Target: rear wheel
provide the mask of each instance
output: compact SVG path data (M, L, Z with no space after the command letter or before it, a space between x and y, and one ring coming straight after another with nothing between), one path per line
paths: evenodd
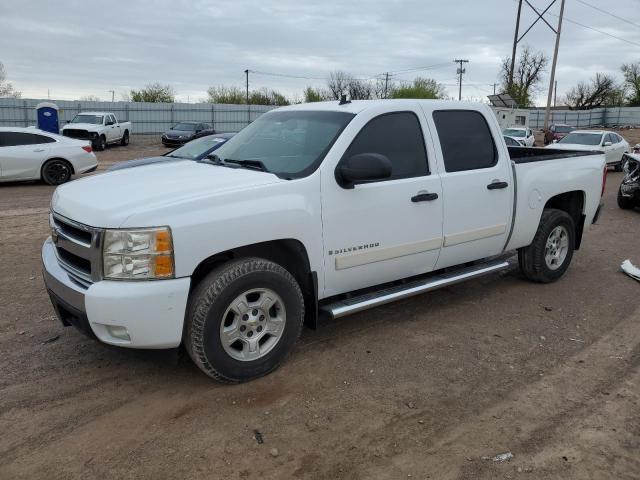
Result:
M622 209L630 209L634 208L635 204L635 201L633 197L626 197L622 195L622 185L621 185L618 192L617 199L618 206Z
M41 175L43 181L50 185L59 185L65 183L71 178L72 172L72 167L66 160L60 159L53 159L48 161L43 165Z
M127 131L125 131L122 137L120 144L122 146L127 146L129 143L129 132Z
M213 271L202 280L190 295L184 344L194 363L207 375L222 382L234 383L246 381L266 374L275 369L287 356L301 332L304 314L304 301L299 285L289 272L274 262L257 258L247 258L224 264Z
M554 209L545 209L533 241L528 247L522 248L518 251L519 265L524 276L530 280L541 283L550 283L561 277L568 268L572 258L575 245L575 227L572 217L565 211Z

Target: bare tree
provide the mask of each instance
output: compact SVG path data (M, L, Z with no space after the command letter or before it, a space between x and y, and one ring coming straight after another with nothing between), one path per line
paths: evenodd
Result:
M327 82L327 86L331 93L333 99L340 99L342 95L347 94L349 81L350 81L351 77L350 75L342 71L335 71L330 73Z
M6 71L4 66L2 62L0 62L0 97L4 97L21 98L21 92L14 89L13 84L7 81L6 80Z
M542 52L535 52L528 46L524 46L516 60L513 79L513 83L510 83L510 72L511 58L505 58L502 62L500 75L502 82L501 88L503 93L508 93L516 101L519 106L524 107L531 106L533 96L539 89L543 74L549 61L548 57Z
M94 95L87 95L80 97L79 101L85 101L96 102L101 101L101 100L98 96Z
M587 82L580 82L566 93L565 103L572 109L581 110L613 105L620 102L623 95L622 90L613 77L602 73L598 73Z
M621 69L623 73L625 81L625 85L628 90L627 102L629 106L640 106L640 62L639 62L622 65Z

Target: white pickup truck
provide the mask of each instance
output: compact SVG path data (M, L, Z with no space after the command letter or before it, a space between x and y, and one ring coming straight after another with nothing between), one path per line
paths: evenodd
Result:
M131 122L120 122L115 114L110 112L80 112L69 122L62 128L61 133L64 136L84 140L90 140L94 150L101 151L105 149L108 144L117 143L124 146L128 145L131 131Z
M336 318L510 267L505 258L517 251L523 276L537 282L552 282L563 275L581 241L583 229L597 220L606 175L604 155L594 152L506 147L494 113L485 105L460 102L409 100L308 103L280 108L263 115L203 161L179 160L100 174L58 187L52 198L50 221L52 233L42 248L45 282L57 314L65 325L72 324L105 343L134 348L168 348L184 346L196 365L212 378L228 382L245 381L270 372L282 362L300 334L304 323L315 327L321 318Z

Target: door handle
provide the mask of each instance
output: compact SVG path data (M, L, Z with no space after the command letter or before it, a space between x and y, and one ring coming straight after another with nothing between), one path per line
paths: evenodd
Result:
M494 180L491 184L487 185L487 190L503 189L508 187L508 183L507 182Z
M438 194L436 193L428 193L424 192L426 193L419 193L411 198L411 201L415 203L419 202L430 201L436 200L438 198Z
M46 150L43 149L36 149L32 151L36 152L42 152Z

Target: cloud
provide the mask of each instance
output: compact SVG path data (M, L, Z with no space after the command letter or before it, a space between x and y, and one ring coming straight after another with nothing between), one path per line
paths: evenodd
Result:
M74 0L64 2L5 0L0 6L0 30L2 34L2 58L12 82L27 97L45 97L49 88L53 98L74 99L90 94L107 99L109 90L125 91L155 81L173 84L182 100L204 98L208 85L244 85L244 69L325 78L332 69L341 69L359 76L373 76L384 72L448 62L452 65L424 72L401 74L396 78L409 80L416 75L430 76L446 84L451 95L457 93L454 58L469 58L464 96L483 99L492 89L503 57L510 55L514 27L516 2L507 0L448 2L428 0L345 2L330 0L312 3L299 0L197 1L177 0L98 3ZM559 94L598 71L617 72L622 63L640 59L639 48L570 23L564 25L558 68ZM639 43L640 30L575 2L567 2L566 17ZM251 88L276 88L291 95L300 94L306 85L322 85L322 80L250 75ZM553 35L541 21L527 36L525 43L552 54ZM634 0L616 1L616 15L634 18L638 10ZM523 29L536 17L525 7L523 15ZM532 2L544 9L542 0Z

